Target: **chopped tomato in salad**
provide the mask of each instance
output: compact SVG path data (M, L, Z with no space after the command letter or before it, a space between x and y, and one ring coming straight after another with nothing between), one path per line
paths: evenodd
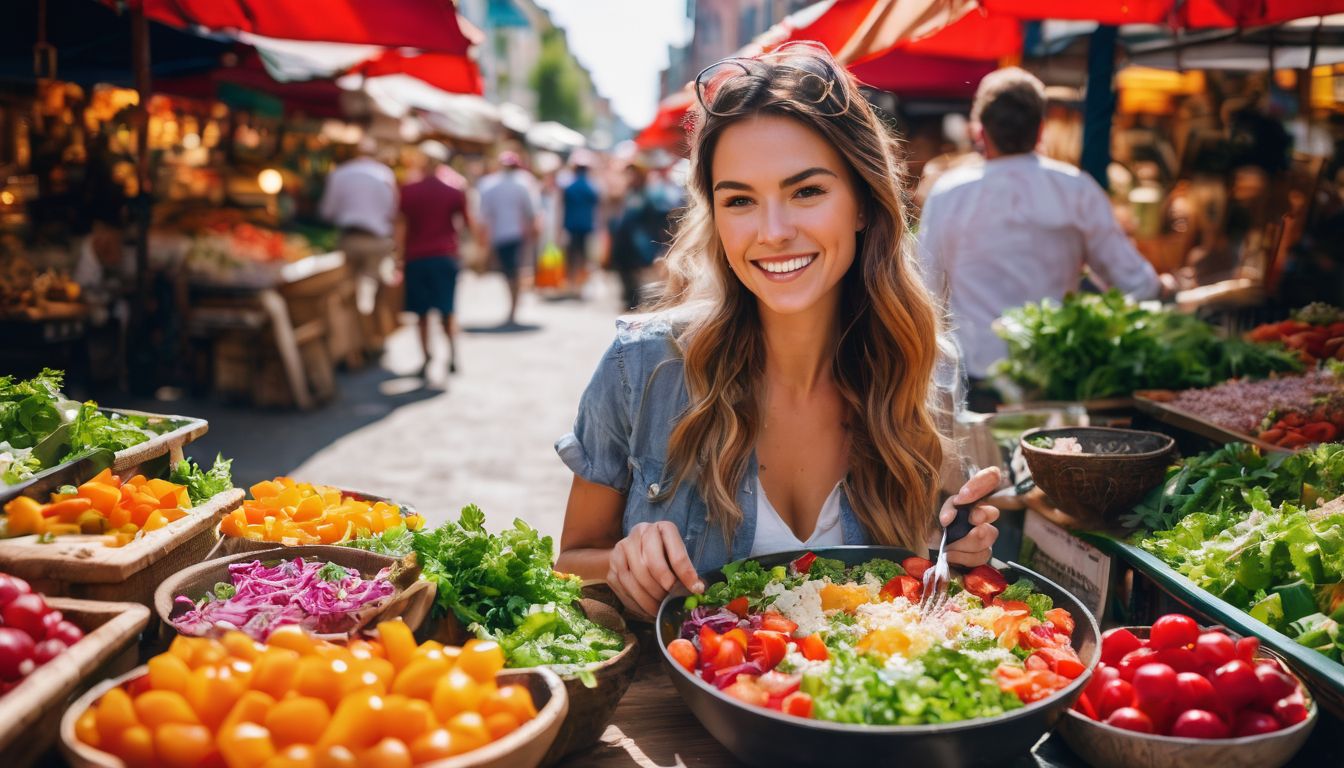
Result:
M900 563L877 559L852 567L808 553L783 568L766 569L751 560L724 568L727 578L690 602L691 612L668 652L679 666L739 701L795 716L855 723L914 724L992 716L1047 698L1084 674L1088 669L1072 645L1075 619L1024 579L1010 585L1003 573L987 565L972 569L953 587L947 609L931 617L921 617L922 575L933 563L914 556ZM961 681L945 691L949 680Z

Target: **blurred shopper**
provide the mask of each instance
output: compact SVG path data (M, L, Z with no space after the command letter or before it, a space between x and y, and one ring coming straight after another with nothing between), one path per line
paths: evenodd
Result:
M667 213L659 207L655 189L650 181L648 168L636 163L627 168L627 189L620 214L612 224L610 265L618 274L621 282L623 307L628 310L637 310L641 302L641 293L647 272L663 250L662 241L666 233Z
M449 349L448 373L457 373L455 305L455 294L460 262L459 233L469 230L471 223L467 208L467 196L464 187L448 183L445 179L462 178L456 174L444 174L449 153L442 143L426 140L419 147L425 158L424 178L402 187L400 197L400 218L398 232L404 261L405 305L407 310L417 315L424 360L419 376L425 378L432 360L429 315L433 309L440 313Z
M923 209L919 234L919 252L929 289L946 302L971 382L970 409L993 412L998 396L985 381L993 364L1006 355L1006 345L990 327L1004 310L1048 298L1059 300L1068 292L1078 289L1086 267L1094 284L1117 288L1135 299L1157 298L1164 285L1151 265L1134 248L1116 221L1104 190L1078 168L1045 158L1034 151L1040 139L1046 100L1042 81L1020 68L1004 68L985 77L978 86L971 113L972 133L987 159L983 165L958 167L945 173L932 189Z
M363 320L366 349L380 350L382 336L379 319L375 317L376 303L385 267L394 255L396 246L393 237L394 221L397 214L397 182L392 170L376 158L377 141L366 136L358 148L358 156L340 165L329 174L320 207L321 216L340 230L339 245L356 276L356 304Z
M510 304L506 325L514 325L521 288L521 262L528 247L535 242L538 235L538 206L532 178L521 166L521 160L515 152L505 151L498 156L500 171L481 180L479 191L479 204L483 242L487 243L507 280L510 294Z
M600 194L589 174L591 159L586 153L576 152L573 159L574 171L573 179L563 188L563 225L565 232L565 260L568 286L576 297L581 297L582 284L587 272L590 241L596 226Z

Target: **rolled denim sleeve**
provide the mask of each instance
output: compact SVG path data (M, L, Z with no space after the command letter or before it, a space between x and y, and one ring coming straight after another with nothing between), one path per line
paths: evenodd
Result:
M556 441L555 448L563 462L578 476L590 482L610 487L622 493L627 492L630 484L628 459L631 430L630 406L631 402L630 378L622 343L619 337L605 353L581 399L573 430Z

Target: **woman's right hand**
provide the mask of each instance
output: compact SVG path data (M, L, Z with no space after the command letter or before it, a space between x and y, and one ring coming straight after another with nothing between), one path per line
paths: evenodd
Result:
M641 523L634 526L626 537L617 542L611 552L606 581L630 612L650 619L654 617L663 599L679 582L693 593L700 594L705 589L690 559L679 531L672 522L660 521L655 523Z

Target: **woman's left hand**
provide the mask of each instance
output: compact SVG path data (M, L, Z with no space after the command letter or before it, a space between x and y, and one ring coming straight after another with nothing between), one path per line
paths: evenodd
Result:
M953 564L971 567L985 564L990 560L992 547L998 536L998 531L994 524L1000 513L996 507L982 503L973 509L970 518L973 529L963 538L947 545L948 562ZM939 522L944 527L952 523L956 515L955 505L972 501L987 495L1000 485L1001 473L997 467L988 467L980 471L966 482L957 494L947 499L939 513ZM933 540L932 547L936 550L941 532Z

